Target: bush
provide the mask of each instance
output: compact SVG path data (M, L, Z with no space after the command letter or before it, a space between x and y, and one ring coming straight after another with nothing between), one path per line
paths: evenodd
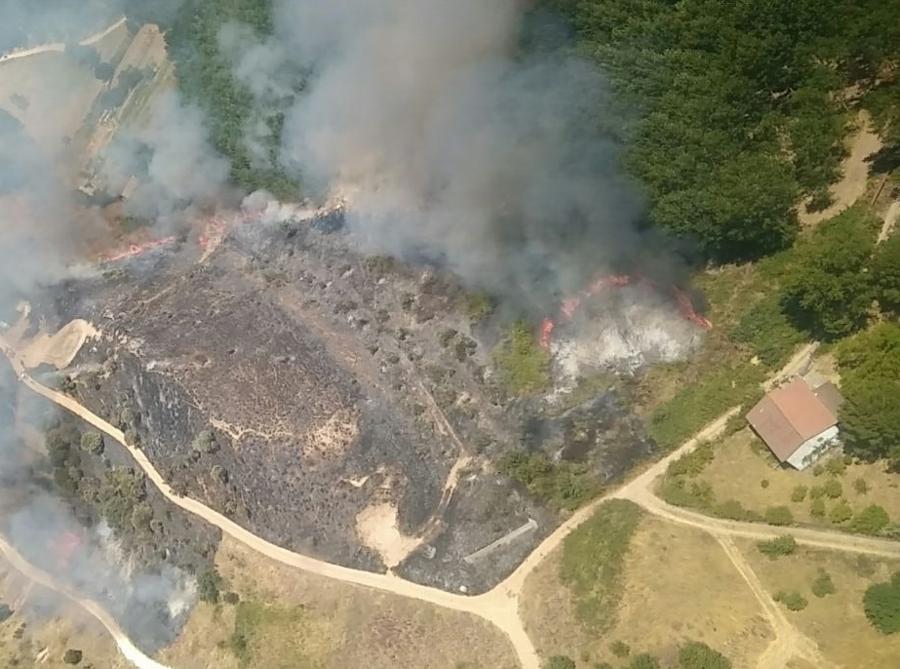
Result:
M839 476L844 474L847 466L842 458L838 457L833 457L826 462L825 468L828 473L834 476Z
M620 640L617 640L610 644L610 650L616 657L621 658L627 657L630 653L630 646L626 643Z
M796 541L792 535L783 535L770 540L757 543L758 550L771 559L775 559L780 556L785 556L793 554L796 551L797 545Z
M793 591L788 592L784 591L778 591L774 597L775 601L783 603L785 607L792 611L799 611L805 609L809 602L800 593Z
M813 466L813 475L817 477L818 477L825 473L825 466L820 463L817 464Z
M660 665L658 660L654 656L644 653L633 657L627 668L630 669L659 669Z
M809 491L810 498L814 500L819 499L824 496L825 492L823 486L812 486Z
M558 655L550 658L545 665L545 669L576 669L576 664L572 659L566 656Z
M850 529L854 532L873 535L878 535L888 526L890 519L884 508L878 505L870 505L855 515L850 525Z
M226 604L233 605L237 605L240 601L240 596L236 592L230 591L222 595L222 599Z
M704 443L692 451L681 456L677 459L670 463L667 469L667 475L672 476L685 476L694 477L702 473L706 466L714 460L715 454L711 443Z
M514 325L506 338L495 351L493 357L501 381L513 393L525 395L544 391L550 384L550 354L539 346L527 324L519 322Z
M557 508L570 510L576 508L599 492L599 484L584 464L564 461L555 464L542 452L529 453L524 451L515 451L502 458L499 464L500 471L526 487L530 493L546 501Z
M760 487L764 489L766 489L769 487L770 483L768 479L762 479L760 482Z
M209 603L218 603L219 599L220 590L223 585L223 580L214 567L201 573L197 580L198 594L200 600Z
M73 649L67 649L63 656L63 662L70 665L76 665L80 663L83 658L83 654L81 650Z
M865 614L871 624L883 634L893 634L900 631L900 571L894 573L890 581L888 582L874 584L867 589L864 595L863 602Z
M806 486L802 485L797 485L793 490L791 496L791 501L797 503L803 502L806 498L808 490Z
M102 455L104 451L104 441L102 435L97 432L92 431L83 433L80 440L80 445L83 450L96 456Z
M810 508L810 515L816 518L825 518L826 509L824 501L821 497L812 500Z
M776 506L772 507L768 507L765 512L764 518L766 522L772 525L785 526L793 524L794 520L793 516L789 508L785 506Z
M731 334L735 341L748 344L755 355L766 365L771 368L780 366L791 354L794 349L806 339L805 335L797 329L781 308L777 291L768 296L745 312Z
M747 522L758 522L762 519L760 515L754 511L746 509L738 500L726 500L712 509L712 513L717 517L732 520Z
M822 569L820 569L817 576L813 582L811 588L812 593L817 597L821 598L834 593L836 590L830 575Z
M211 430L204 430L197 434L197 435L191 444L192 449L198 453L209 454L216 452L218 450L218 446L215 435Z
M823 487L824 494L828 497L832 499L840 498L843 494L843 490L841 482L836 479L832 478L826 481Z
M850 520L853 514L851 508L845 500L840 500L831 510L829 516L832 523L836 524L840 524Z
M869 489L866 481L862 478L857 478L854 482L854 489L858 495L863 495L867 494Z
M691 641L683 645L679 650L679 667L682 669L730 669L732 665L728 659L702 642Z

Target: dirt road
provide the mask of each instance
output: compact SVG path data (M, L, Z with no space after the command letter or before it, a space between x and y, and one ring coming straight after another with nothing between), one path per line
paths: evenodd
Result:
M8 543L4 537L0 534L0 552L13 567L27 578L40 585L59 594L79 606L100 622L112 637L125 658L139 669L171 669L153 660L138 649L129 639L110 615L95 601L81 598L78 594L66 586L57 582L48 574L32 565Z
M0 64L10 61L26 58L45 53L63 53L66 49L66 44L62 42L57 43L50 43L28 48L23 48L14 50L0 56ZM87 37L77 43L82 46L90 46L98 42L125 23L127 18L123 16L114 23L103 30Z
M787 528L751 523L742 523L709 517L668 505L653 494L652 485L672 461L721 433L730 418L740 412L740 407L733 408L708 425L689 441L620 488L592 502L575 513L540 544L510 576L488 593L472 597L460 595L406 581L392 574L381 574L347 568L293 552L265 541L216 511L193 499L179 496L174 492L140 449L128 444L122 431L85 408L72 398L42 385L28 375L19 356L1 335L0 346L21 381L33 391L74 414L115 440L126 448L150 480L169 501L215 526L233 538L271 559L313 574L360 586L374 589L479 616L493 623L507 635L524 669L540 669L540 660L519 616L518 600L527 576L552 551L559 546L567 535L590 517L600 504L611 499L630 499L652 513L670 521L688 525L711 533L718 538L736 536L757 539L767 539L790 532L799 543L826 549L900 558L900 543L848 535L842 533L799 528ZM804 347L778 375L783 376L811 353L810 347Z

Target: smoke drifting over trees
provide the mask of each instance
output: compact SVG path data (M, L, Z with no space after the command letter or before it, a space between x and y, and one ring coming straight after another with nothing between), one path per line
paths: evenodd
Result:
M520 298L542 288L572 290L593 273L608 266L638 241L633 225L641 212L640 197L618 170L615 146L594 130L589 120L604 106L607 92L603 77L583 59L559 54L524 55L519 47L523 17L521 3L511 0L483 1L397 0L375 3L358 0L328 3L305 0L278 4L275 32L292 56L311 70L306 89L288 112L283 133L283 158L310 186L342 190L352 202L348 220L368 249L440 260L473 284ZM262 58L259 78L267 77Z

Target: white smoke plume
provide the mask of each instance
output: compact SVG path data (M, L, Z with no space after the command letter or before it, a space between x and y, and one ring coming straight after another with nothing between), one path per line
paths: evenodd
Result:
M640 196L618 169L616 146L596 130L608 97L605 80L595 67L578 57L557 53L529 55L520 48L524 4L516 0L380 0L341 0L325 3L315 0L284 0L278 3L276 31L285 52L310 70L305 90L288 112L284 131L283 160L309 185L325 190L339 188L350 196L349 224L367 249L441 262L472 283L519 299L570 290L637 246L634 224L643 210Z

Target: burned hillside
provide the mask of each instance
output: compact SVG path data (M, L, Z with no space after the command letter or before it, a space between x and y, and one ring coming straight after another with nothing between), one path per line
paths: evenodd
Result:
M87 406L123 429L148 455L176 490L204 501L276 544L346 565L378 570L390 567L411 578L451 589L484 590L512 569L560 520L554 504L509 477L504 464L513 454L539 454L550 466L576 464L591 493L653 451L636 420L609 394L564 409L550 395L514 396L498 380L491 351L502 336L503 313L475 325L466 310L467 294L437 270L354 253L337 216L325 219L239 226L201 263L189 242L157 248L107 267L103 278L73 283L46 303L55 321L83 317L97 325L103 336L81 352L68 371L67 387ZM486 556L481 550L510 535Z

